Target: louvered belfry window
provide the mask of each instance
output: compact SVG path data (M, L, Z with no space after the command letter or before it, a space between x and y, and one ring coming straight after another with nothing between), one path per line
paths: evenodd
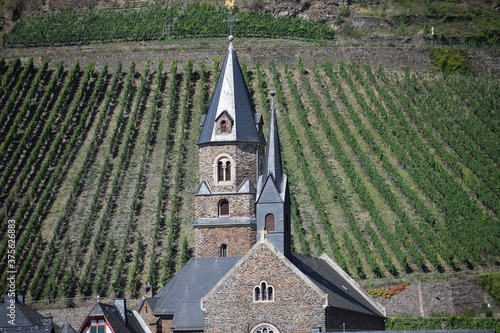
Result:
M227 131L227 122L224 120L222 120L221 123L221 131L222 133L226 133Z
M269 232L274 232L275 230L275 222L274 215L272 214L267 214L265 218L265 230Z
M221 201L220 202L220 209L219 211L221 216L228 216L229 214L229 202L227 200L223 200Z
M231 180L231 162L229 161L227 161L226 166L226 171L225 169L226 175L226 179L224 180L229 181Z
M218 164L218 181L224 181L224 166L222 161L219 161Z

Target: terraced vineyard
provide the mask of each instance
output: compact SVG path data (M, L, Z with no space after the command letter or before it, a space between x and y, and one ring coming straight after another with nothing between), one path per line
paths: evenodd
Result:
M7 288L7 219L15 219L17 234L17 289L35 300L76 295L138 296L143 285L163 285L192 254L193 194L198 184L196 139L199 134L199 121L209 102L218 71L219 59L210 64L189 62L186 68L156 60L123 68L53 64L47 61L37 68L32 61L0 61L0 164L2 234L0 244L2 289ZM356 279L397 276L418 272L446 272L499 265L500 261L500 81L489 77L443 76L435 74L400 73L343 63L337 68L328 63L305 69L301 61L278 68L272 63L249 67L241 60L258 111L269 117L269 89L276 90L284 162L292 188L293 216L293 245L296 252L318 255L325 251Z

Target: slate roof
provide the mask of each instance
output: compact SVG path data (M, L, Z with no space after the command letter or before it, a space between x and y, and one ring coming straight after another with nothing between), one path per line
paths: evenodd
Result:
M202 330L204 326L204 318L199 301L237 264L241 257L220 257L206 258L196 257L191 259L154 297L146 299L155 315L174 315L172 325L174 329L179 331ZM328 301L330 306L384 318L383 308L377 308L368 296L364 295L357 285L339 268L334 267L325 257L318 258L296 254L292 254L292 263L323 292L328 295Z
M324 292L328 295L328 299L329 305L334 307L380 317L385 317L383 308L375 306L375 302L361 290L357 284L339 267L325 255L320 258L293 253L292 258L292 263L302 272Z
M274 101L274 97L275 93L272 92L271 110L271 114L269 128L268 141L266 149L266 161L263 174L264 180L270 174L272 175L278 189L281 189L282 177L283 179L282 170L282 166L280 144L276 114L276 110Z
M257 130L256 123L262 120L261 115L256 113L254 105L252 101L239 64L235 51L231 42L214 92L211 101L209 108L203 122L203 126L197 145L219 142L252 142L265 144L265 140L263 134ZM232 133L216 134L215 127L215 123L219 116L226 111L234 122Z
M133 311L126 310L126 317L127 321L125 322L116 306L101 303L97 303L87 317L87 318L92 317L104 316L115 332L126 333L144 333L145 331L141 325L139 321Z
M201 218L196 220L192 225L194 228L201 227L212 227L223 226L227 227L232 226L241 226L256 225L256 218L246 217L220 217L218 218Z
M18 295L18 300L14 297L5 296L4 302L0 304L0 328L6 331L6 329L22 332L24 331L29 332L53 332L56 327L52 322L50 317L45 317L32 308L28 306L22 301L22 297ZM10 304L14 304L15 308L15 325L9 324L10 317L7 315L11 313ZM15 300L15 303L10 302L11 299Z
M59 333L76 333L76 330L66 321L61 327L59 331Z
M204 328L204 317L200 305L200 301L238 261L241 257L220 257L206 258L196 257L190 259L168 283L162 288L160 292L151 298L148 298L147 301L155 315L170 315L175 314L173 319L172 326L177 330L195 330Z

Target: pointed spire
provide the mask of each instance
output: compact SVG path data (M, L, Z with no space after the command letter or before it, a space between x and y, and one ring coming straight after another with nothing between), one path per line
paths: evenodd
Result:
M256 142L265 144L265 140L263 135L258 129L257 123L261 119L255 111L254 105L250 97L246 83L232 43L232 36L228 36L230 41L227 54L208 110L203 122L203 127L197 144L203 144L215 142ZM219 131L216 123L223 118L225 122L224 128L229 130Z
M281 192L281 184L283 177L280 144L277 121L276 115L275 100L274 102L275 91L271 91L271 114L270 118L269 131L266 155L266 160L263 175L265 180L270 173L272 175L274 180L277 187Z

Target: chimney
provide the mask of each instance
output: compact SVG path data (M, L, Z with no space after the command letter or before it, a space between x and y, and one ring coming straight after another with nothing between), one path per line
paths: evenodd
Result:
M114 305L117 310L125 323L127 322L126 309L126 300L124 299L117 299L114 301Z
M53 324L52 317L45 317L41 319L42 321L42 325L45 326L52 326Z
M5 294L4 297L4 303L10 302L11 303L15 302L16 303L17 303L15 295L11 294Z
M24 304L24 295L17 295L17 299L18 303L23 304Z

